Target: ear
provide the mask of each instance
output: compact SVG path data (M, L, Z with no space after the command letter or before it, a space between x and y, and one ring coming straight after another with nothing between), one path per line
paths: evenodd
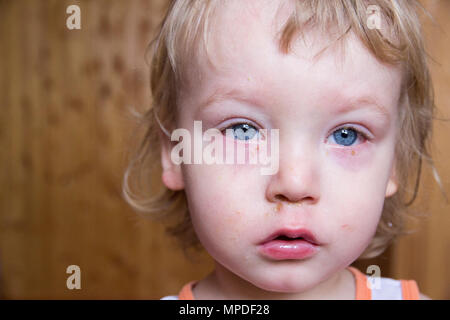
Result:
M169 138L162 134L161 137L161 152L162 174L162 181L165 186L169 189L175 191L184 189L184 182L181 169L181 165L176 164L171 160L171 156L172 144Z
M386 193L385 197L390 197L396 193L398 189L398 182L396 172L395 162L392 166L391 172L386 189Z

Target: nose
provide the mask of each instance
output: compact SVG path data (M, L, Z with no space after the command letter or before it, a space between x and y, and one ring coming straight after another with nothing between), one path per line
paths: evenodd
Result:
M266 189L266 197L268 201L275 203L283 202L291 204L315 204L319 199L319 184L320 184L318 172L319 165L316 158L311 150L299 147L297 140L296 146L286 148L280 145L279 171L274 175L270 176L270 180Z

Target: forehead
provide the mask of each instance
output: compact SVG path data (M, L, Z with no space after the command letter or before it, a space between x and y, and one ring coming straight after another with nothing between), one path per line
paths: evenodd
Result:
M293 9L291 1L250 0L246 1L231 0L221 2L214 15L208 32L208 60L204 51L199 51L197 62L188 67L188 74L198 90L193 90L192 94L203 97L220 87L237 86L245 90L248 85L262 92L269 88L281 90L286 84L309 86L319 85L323 88L352 91L361 90L371 91L373 87L392 91L392 88L400 88L401 77L398 69L382 64L350 33L344 41L345 47L332 46L316 59L316 54L329 44L329 37L314 30L310 30L301 37L294 38L289 55L282 53L279 48L279 33Z

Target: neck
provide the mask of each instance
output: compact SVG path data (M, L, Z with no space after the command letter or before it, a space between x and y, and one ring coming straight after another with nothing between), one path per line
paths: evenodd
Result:
M331 277L312 288L302 292L290 293L276 292L264 290L255 286L249 282L244 280L216 262L215 270L207 277L199 282L194 289L194 296L198 299L209 299L224 300L228 299L241 300L296 300L329 299L355 299L355 287L353 277L349 271L345 269L338 272Z

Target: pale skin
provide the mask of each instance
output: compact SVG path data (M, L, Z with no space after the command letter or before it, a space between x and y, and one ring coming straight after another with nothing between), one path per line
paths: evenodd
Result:
M276 174L265 176L253 165L175 165L170 158L170 143L164 143L162 151L163 183L172 190L185 190L194 228L202 244L215 261L215 270L193 288L193 295L199 299L355 299L354 279L346 267L358 258L370 243L376 230L385 198L394 195L398 187L395 177L394 152L398 131L397 119L401 90L402 77L399 69L382 64L353 36L347 37L345 55L332 47L315 60L313 55L326 43L322 35L308 33L305 42L296 41L291 54L279 52L274 35L289 8L278 10L274 1L228 1L216 17L210 36L211 51L216 69L199 53L198 61L187 70L193 85L181 91L176 126L192 131L194 120L202 120L204 129L217 128L221 130L240 123L247 123L257 129L279 129L279 168ZM322 244L318 253L311 258L299 260L274 261L261 256L256 245L278 228L308 228ZM339 145L332 133L345 125L350 125L370 138L360 136L349 146ZM217 90L221 92L238 91L206 106L204 102ZM236 143L247 143L236 138Z

